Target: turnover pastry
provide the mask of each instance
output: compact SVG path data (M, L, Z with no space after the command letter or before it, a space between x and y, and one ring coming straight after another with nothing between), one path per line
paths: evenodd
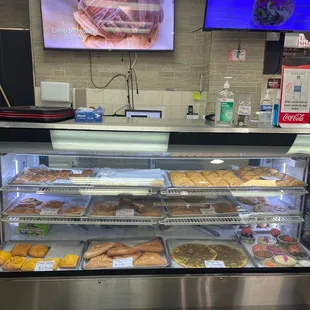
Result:
M112 257L113 261L115 259L132 258L133 258L133 263L142 256L142 252L138 252L140 253L130 254L124 255L114 256Z
M164 251L164 248L160 240L158 239L156 239L145 243L139 244L138 243L135 247L144 252L148 252L161 253Z
M216 213L233 213L237 212L237 210L235 206L231 204L227 203L217 203L212 205L214 208Z
M0 250L0 266L1 266L8 260L12 257L11 253L10 253L6 251Z
M105 243L100 243L94 244L86 251L83 258L87 260L105 253L115 245L115 243L109 242Z
M90 259L88 263L83 267L86 269L90 269L107 268L112 268L113 266L113 259L109 257L106 255L99 255L101 256L94 257Z
M41 204L42 207L45 208L52 208L61 209L59 208L63 207L64 203L63 201L51 200Z
M34 258L26 260L24 264L22 266L21 271L34 271L36 266L37 262L43 261L42 259L38 258Z
M79 255L69 254L65 256L60 260L59 267L62 268L76 268L79 260Z
M14 256L19 256L26 257L29 251L32 246L32 244L28 244L24 243L26 244L18 244L13 247L11 251L11 255Z
M41 204L43 202L41 201L40 201L34 198L25 198L21 200L20 200L17 205L17 207L32 208L33 208Z
M136 247L122 246L121 247L111 248L112 249L108 250L107 255L111 257L121 255L133 254L141 252L140 251L140 249Z
M44 258L48 252L50 248L51 247L49 247L45 245L34 245L36 246L32 246L28 254L30 256L36 258Z
M47 261L53 261L54 263L53 267L53 271L56 271L57 270L60 263L60 260L62 259L58 258L48 258L44 260Z
M3 266L2 265L3 270L10 271L15 271L20 270L20 269L26 260L26 257L16 256L15 256L6 261Z
M84 212L85 209L82 207L77 206L73 206L68 208L67 208L62 211L61 214L66 215L79 215L83 212Z
M27 215L32 214L34 213L34 209L33 208L19 207L18 206L14 207L14 208L7 211L8 215Z
M141 266L139 267L146 266L163 266L167 265L167 262L157 253L152 253L146 252L139 258L134 262L134 266Z
M240 201L242 203L249 205L254 206L258 204L264 204L268 203L268 198L264 197L238 197L238 201Z

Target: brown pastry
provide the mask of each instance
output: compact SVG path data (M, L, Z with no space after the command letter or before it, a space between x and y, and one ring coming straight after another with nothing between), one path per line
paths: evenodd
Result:
M113 256L112 258L113 260L116 259L131 258L132 256L133 260L133 263L142 256L142 252L138 252L140 253L131 254L123 255Z
M216 213L233 213L237 212L237 210L235 206L231 204L227 203L217 203L212 205L214 208Z
M27 215L34 214L35 212L33 208L17 207L17 206L12 209L7 211L8 215Z
M147 252L160 253L164 252L164 248L160 240L158 239L157 239L144 243L135 245L135 247L144 252Z
M123 243L120 242L116 243L115 243L112 248L126 247L127 246Z
M201 212L200 207L188 207L176 206L174 207L168 207L169 211L169 213L173 216L177 216L194 215L201 215Z
M268 198L264 197L238 197L238 201L240 201L242 203L253 206L260 204L267 204L268 202Z
M11 271L15 271L20 270L20 269L26 260L26 257L15 256L7 260L2 267L4 269L2 270Z
M113 266L113 259L109 257L106 255L99 255L101 256L94 257L90 259L88 263L83 267L86 269L90 269L107 268L112 268Z
M69 254L65 256L60 260L59 267L62 268L76 268L79 260L79 255Z
M152 253L146 252L138 259L134 262L134 266L163 266L167 265L167 262L157 253Z
M11 253L10 253L6 251L0 250L0 266L1 266L8 260L12 257Z
M62 259L58 258L48 258L44 260L47 261L52 261L54 262L53 271L56 271L57 270L60 263L60 260Z
M33 259L29 259L25 261L21 268L21 271L34 271L36 266L37 262L43 261L42 259L38 258L31 258Z
M26 257L29 251L32 246L32 244L28 244L24 243L25 244L18 244L13 247L11 251L11 255L14 256L19 256Z
M160 217L161 215L161 213L159 209L157 208L147 208L147 209L141 212L142 217L143 216L154 217Z
M211 184L215 187L227 187L230 185L227 182L220 178L212 178L214 179L210 179Z
M64 203L63 201L51 200L49 201L48 201L44 203L41 204L42 207L51 208L59 208L63 207Z
M85 209L85 208L77 206L73 206L68 208L67 208L63 210L62 210L61 214L66 215L79 215L86 210Z
M116 244L112 242L108 242L106 243L100 243L94 244L86 251L84 255L84 259L88 260L92 258L103 254L113 247Z
M140 251L140 249L135 247L123 246L120 247L112 248L109 250L108 249L107 255L110 257L122 255L132 254L139 253Z
M40 201L34 198L25 198L21 200L20 200L17 205L17 207L32 208L33 208L41 204L43 202L41 201Z
M36 258L44 258L48 252L50 248L51 247L49 247L45 245L34 245L36 246L32 246L28 254L30 256Z

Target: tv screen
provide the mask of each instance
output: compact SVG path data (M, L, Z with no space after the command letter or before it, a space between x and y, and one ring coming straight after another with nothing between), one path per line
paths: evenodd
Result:
M174 51L174 0L41 0L41 6L44 44L45 49L99 50L139 51L140 50L163 51Z
M206 14L205 17L204 30L228 29L235 30L247 30L270 31L297 31L301 32L310 31L310 0L221 0L207 0Z

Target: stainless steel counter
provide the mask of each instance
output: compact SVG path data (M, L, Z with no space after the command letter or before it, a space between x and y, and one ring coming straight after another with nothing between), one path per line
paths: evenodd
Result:
M111 118L106 117L102 123L87 124L85 123L76 123L72 120L55 123L38 123L16 122L0 122L0 127L5 128L45 129L52 130L75 130L108 131L154 132L160 132L205 133L264 133L287 134L310 134L310 126L307 128L263 128L252 127L248 128L232 127L234 128L226 127L215 127L207 124L202 120L187 120L155 119L127 118Z

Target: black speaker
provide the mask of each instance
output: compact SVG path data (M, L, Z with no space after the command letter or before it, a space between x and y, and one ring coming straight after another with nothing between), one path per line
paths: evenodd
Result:
M29 30L0 30L0 83L9 101L12 106L28 106L35 105L34 88L32 64L32 60L31 39ZM2 95L0 94L0 106L7 106Z

